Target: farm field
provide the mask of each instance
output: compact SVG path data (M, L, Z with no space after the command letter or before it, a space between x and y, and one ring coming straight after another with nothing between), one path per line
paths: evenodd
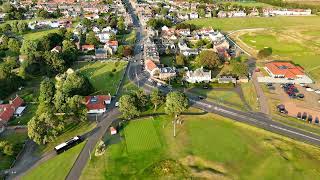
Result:
M187 21L185 23L194 24L200 27L211 27L215 29L219 29L223 31L230 31L243 29L250 28L272 28L277 29L296 28L300 27L303 29L307 29L311 27L316 27L320 28L320 16L314 16L302 17L296 16L298 17L263 17L241 18L206 18Z
M106 94L110 93L112 95L116 93L116 91L118 84L119 84L126 67L127 63L128 62L117 61L119 62L113 62L109 61L111 62L81 62L75 65L74 69L77 69L80 73L87 77L95 89L96 92L93 94Z
M109 145L103 157L93 157L86 167L80 179L106 179L106 177L113 179L138 179L151 177L184 179L192 177L195 178L218 179L258 179L262 177L266 179L320 179L320 171L318 167L320 160L320 150L314 147L285 138L244 124L238 123L217 115L205 113L197 110L191 109L193 115L182 115L181 117L184 121L182 125L177 125L177 135L174 139L172 135L172 118L165 115L158 116L153 118L143 119L141 124L131 120L121 133L123 138L121 142ZM158 138L160 145L150 150L143 148L134 153L128 151L128 137L130 134L132 138L138 138L135 142L151 137ZM152 128L157 136L153 135L142 138L141 136L136 136L146 125L145 121L151 121L148 126ZM129 135L126 130L132 122L137 132L130 131ZM150 144L151 141L147 140L145 144Z
M45 177L46 180L50 180L63 179L67 176L73 164L83 148L86 142L83 142L63 153L58 155L47 161L41 164L28 172L27 173L24 177L21 178L24 180L41 180Z

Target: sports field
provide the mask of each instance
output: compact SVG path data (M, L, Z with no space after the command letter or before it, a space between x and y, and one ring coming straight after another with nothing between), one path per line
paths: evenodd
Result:
M80 179L144 179L155 177L162 179L181 179L192 178L219 179L259 179L262 177L265 179L320 179L320 170L318 167L320 160L320 149L282 137L253 127L238 123L217 115L204 113L194 109L189 110L195 115L184 115L181 117L184 121L182 125L177 125L177 137L172 137L172 118L165 115L157 116L152 119L142 119L140 123L131 121L124 131L125 138L119 143L108 146L106 153L101 157L93 157L86 167ZM136 153L130 153L128 147L136 146L137 144L145 148L136 149ZM151 142L162 145L152 150L145 147L149 147ZM148 139L139 135L142 128L149 134ZM155 140L149 140L149 138L155 138ZM128 135L133 137L128 139ZM142 140L147 142L142 144ZM146 130L147 127L152 130ZM126 130L129 126L130 130Z
M124 72L127 64L127 62L120 61L116 62L109 61L105 62L82 62L77 64L74 68L79 70L80 73L87 77L95 89L95 93L93 94L106 94L110 93L112 95L116 93L116 90Z
M161 146L159 139L153 124L153 118L146 118L146 119L135 121L130 122L128 126L127 125L124 132L125 136L128 153L137 153L143 151L149 151L155 149L162 147Z
M300 28L307 29L311 27L320 27L320 16L316 16L298 17L300 16L292 17L282 17L256 17L246 18L248 17L242 18L208 18L186 21L186 23L194 24L200 27L211 27L215 29L220 29L224 31L230 31L243 29L250 28L272 28L276 29L295 28Z

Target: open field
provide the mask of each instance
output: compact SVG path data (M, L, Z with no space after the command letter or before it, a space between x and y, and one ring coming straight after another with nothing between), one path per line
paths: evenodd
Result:
M120 61L116 62L110 62L95 62L94 63L88 62L82 62L75 65L74 69L77 69L80 73L87 77L95 89L96 92L93 94L106 94L110 93L112 95L116 93L116 91L118 84L119 84L126 67L127 63L127 62Z
M19 132L21 131L14 132L16 131L11 131L9 132L5 132L0 135L0 141L4 141L5 140L13 144L13 148L14 154L11 156L5 155L1 153L0 154L0 171L6 169L10 168L10 167L15 159L15 158L20 151L21 151L24 141L28 140L27 139L27 133L24 131Z
M306 29L310 27L320 27L320 16L314 16L300 17L258 17L246 18L248 17L242 18L208 18L186 21L186 23L194 24L200 27L211 27L215 29L220 29L224 31L230 31L243 29L250 28L272 28L277 29L292 28L296 28L301 27L302 29Z
M51 159L41 164L27 173L22 179L27 180L41 180L45 178L46 180L50 180L65 179L65 178L68 174L73 164L83 148L86 142L82 142L81 144L77 145L74 147L63 153L58 155Z
M142 151L146 151L156 149L160 147L161 147L158 136L153 125L152 118L146 118L145 120L135 121L131 122L125 129L125 133L124 131L127 147L127 151L130 153L136 153Z
M181 117L184 121L182 125L177 125L177 137L172 137L172 118L165 115L163 115L148 119L153 123L155 133L157 134L162 146L152 150L140 149L139 153L130 154L126 148L128 135L119 143L110 145L103 157L93 157L82 174L81 179L106 179L107 177L113 179L137 179L155 177L166 179L175 177L177 179L184 179L189 177L211 179L258 179L262 177L266 179L320 179L320 170L318 167L320 160L320 150L314 147L301 143L249 126L236 122L214 114L207 114L197 110L192 109L193 115L182 115ZM141 129L145 127L145 123L138 123L135 129Z
M50 33L54 33L58 32L59 29L50 29L46 30L41 30L33 32L29 32L29 33L23 35L24 39L27 40L36 40L43 37L44 36L45 36Z
M228 4L240 6L247 7L272 7L274 6L264 3L263 3L252 1L238 1L234 2L230 1L232 2L221 2L224 4Z

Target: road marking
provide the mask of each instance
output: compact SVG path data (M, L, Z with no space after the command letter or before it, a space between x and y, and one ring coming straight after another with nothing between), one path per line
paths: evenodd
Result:
M278 126L272 125L270 125L271 127L282 130L287 132L291 132L290 133L305 137L310 139L315 140L320 142L320 140L316 138L305 135L300 133L289 130Z

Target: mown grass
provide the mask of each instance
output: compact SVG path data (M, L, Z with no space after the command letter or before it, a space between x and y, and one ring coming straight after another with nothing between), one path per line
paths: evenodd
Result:
M182 125L177 124L177 136L173 138L172 133L173 127L171 122L173 118L166 115L157 116L148 120L153 124L155 133L157 133L161 146L152 150L140 149L139 153L133 153L128 152L127 145L127 134L120 143L109 145L105 154L101 157L94 157L87 165L80 179L131 179L129 178L137 179L155 177L164 179L173 177L178 178L192 177L197 178L204 174L206 179L221 179L225 178L234 179L259 179L262 177L265 179L319 179L320 175L320 171L318 167L320 160L320 150L312 146L308 145L243 124L235 122L223 117L217 115L204 113L198 110L190 109L190 112L197 115L182 115L180 119L184 120ZM179 164L184 168L178 168L179 172L172 173L171 166L163 164L168 160L174 164ZM136 129L136 133L130 133L137 138L142 138L134 135L146 126L145 123L138 123Z
M12 120L10 120L8 124L12 126L15 125L27 125L28 122L32 119L36 112L38 105L39 104L27 104L27 106L25 110L23 111L25 111L21 117L16 117Z
M245 83L241 84L242 92L243 90L244 97L248 104L251 108L253 111L257 111L259 108L258 102L257 100L257 96L254 85L253 85L252 81L247 82L249 83Z
M223 2L224 4L228 4L241 6L246 7L262 7L266 8L268 7L272 7L274 6L264 3L263 3L252 1L238 1L234 2L230 1L232 2Z
M93 94L106 94L111 93L109 94L114 95L122 77L125 70L125 68L127 64L127 62L117 61L119 62L113 62L109 61L111 62L93 62L95 63L87 62L82 62L77 64L74 68L77 69L82 74L89 79L90 83L92 84L95 89L95 93Z
M58 28L56 29L50 29L42 30L31 32L28 33L23 35L24 40L37 40L49 34L50 33L54 33L58 32L59 29Z
M186 21L186 23L194 24L200 27L211 27L215 29L220 29L224 31L229 31L250 28L273 28L278 29L299 27L303 28L314 27L320 27L320 16L312 16L282 17L256 17L246 18L248 17L242 18L208 18Z
M50 180L65 179L73 165L78 156L86 143L87 142L82 142L81 144L77 145L74 147L63 153L58 155L53 158L46 161L30 171L21 179L25 180L41 180L43 179Z

